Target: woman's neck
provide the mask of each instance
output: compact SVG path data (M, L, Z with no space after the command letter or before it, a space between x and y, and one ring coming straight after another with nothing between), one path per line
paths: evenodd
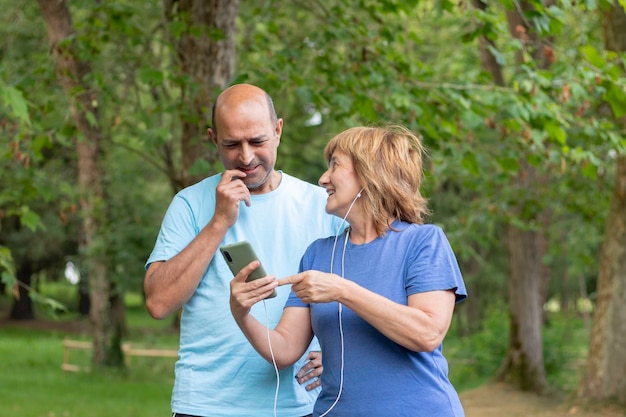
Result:
M368 243L374 240L379 236L377 233L375 224L373 220L365 220L361 221L357 220L357 221L350 223L350 239L351 243L356 244L363 244ZM391 224L393 219L389 218L387 224Z

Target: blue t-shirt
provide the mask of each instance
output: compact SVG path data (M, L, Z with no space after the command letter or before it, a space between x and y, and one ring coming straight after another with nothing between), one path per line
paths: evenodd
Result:
M182 307L179 358L175 366L175 381L172 398L172 411L185 414L214 417L225 416L273 416L276 376L274 368L256 352L239 329L231 314L229 304L230 291L229 284L233 276L222 256L217 251L192 298ZM241 203L237 223L226 233L221 245L247 240L252 244L267 273L280 278L296 273L302 255L309 244L319 238L337 234L341 221L325 212L326 194L323 189L282 173L282 180L278 188L269 193L251 196L251 207ZM215 189L221 178L220 174L208 178L179 192L172 201L163 221L155 246L146 264L169 259L185 248L207 224L213 216L215 208ZM276 415L284 417L302 416L310 413L320 389L308 392L293 378L305 361L304 357L293 366L280 371L280 387ZM278 296L253 306L252 314L261 322L273 328L279 320L290 289L279 287ZM311 347L318 350L317 341Z
M343 385L340 398L328 416L391 417L458 417L464 414L458 395L448 379L448 364L442 353L441 345L432 352L414 352L392 341L344 305L340 314L344 341ZM337 239L332 272L341 276L343 257L344 278L400 304L407 305L407 296L418 293L439 290L455 290L458 303L468 295L453 252L442 230L435 225L419 225L396 221L387 233L367 244L355 245L348 240L344 253L345 232ZM314 416L320 416L335 402L341 385L342 351L338 303L305 304L292 292L286 306L310 307L313 330L320 342L323 354L322 390L314 409ZM331 255L335 237L315 241L307 250L301 262L301 270L330 271Z

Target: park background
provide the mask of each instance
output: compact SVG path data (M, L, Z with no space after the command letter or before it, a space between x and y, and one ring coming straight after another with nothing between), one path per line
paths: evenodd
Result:
M469 416L626 415L626 17L624 0L606 1L508 0L254 1L203 0L27 1L0 0L0 266L2 294L0 301L0 402L11 415L35 416L116 415L139 416L167 415L173 375L173 358L125 357L124 343L155 349L177 348L177 319L154 321L146 315L142 295L143 265L153 245L165 208L176 191L222 169L206 134L213 100L225 86L242 81L257 84L270 93L285 124L276 167L315 183L325 168L321 150L332 135L353 125L400 123L419 133L428 149L424 187L433 213L429 220L444 228L458 258L471 297L456 308L453 324L443 347ZM89 371L62 372L63 339L90 341L91 350L72 353L72 360ZM76 275L81 277L75 285L66 278ZM71 261L76 273L65 273Z

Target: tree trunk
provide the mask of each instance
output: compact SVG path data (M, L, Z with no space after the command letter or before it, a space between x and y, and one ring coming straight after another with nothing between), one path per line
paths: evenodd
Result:
M120 338L120 324L115 322L118 315L112 314L111 308L112 289L107 277L107 264L104 253L106 246L103 230L103 226L106 222L104 189L101 180L102 176L99 164L101 149L101 134L98 115L98 98L92 90L85 82L85 77L91 70L89 64L79 59L76 54L74 44L71 40L74 34L70 12L66 0L37 0L47 27L51 49L56 65L58 79L67 96L71 114L79 133L76 143L78 158L78 177L81 209L83 218L82 233L79 246L86 259L91 301L91 317L93 337L93 364L97 367L105 365L123 366Z
M176 170L171 145L167 144L164 152L168 175L174 193L216 172L189 172L195 163L204 158L209 167L215 167L219 158L216 149L208 144L207 129L212 121L212 108L215 98L234 78L236 50L236 20L239 8L239 0L164 0L164 12L167 22L177 20L185 23L185 30L179 38L170 35L180 67L177 72L186 75L180 85L183 107L180 113L181 129L180 143L182 159L181 170ZM173 327L178 329L180 325L180 309L173 319Z
M614 191L605 230L605 234L600 256L598 282L596 303L585 374L580 384L579 397L585 400L599 400L616 399L626 405L626 235L626 156L622 156L618 159Z
M79 314L84 317L88 317L90 314L90 305L91 305L89 293L89 288L87 274L83 273L79 282L77 286L78 291L77 292L78 299L77 304L77 309Z
M537 232L530 230L523 230L511 223L508 227L509 279L509 317L510 323L508 352L504 363L499 372L498 379L511 383L523 390L543 393L547 387L543 357L542 336L541 332L543 321L542 312L541 287L543 267L541 245L538 241L540 237Z
M541 212L531 219L522 216L524 201L514 209L513 216L527 223L534 222L539 230L521 229L513 223L507 225L507 245L509 254L509 344L507 356L498 374L498 379L509 382L522 389L542 393L547 387L543 357L542 325L544 320L543 315L543 305L547 296L549 271L542 261L547 251L547 238L544 225L549 221L550 215L548 211ZM535 59L541 59L539 41L534 31L529 28L521 13L532 8L529 2L520 1L515 8L506 13L511 35L530 48L535 48L530 52ZM483 36L478 40L482 66L490 73L495 84L501 86L506 85L502 68L488 48L496 46L491 40ZM541 189L543 179L538 177L536 169L521 158L520 163L520 171L512 186L527 194L528 190ZM488 2L481 0L473 0L474 7L484 10L488 7ZM521 51L516 58L516 63L519 67L524 63ZM549 64L540 61L542 66Z
M579 388L579 398L585 400L607 400L614 399L626 405L626 221L626 155L618 156L615 178L615 185L606 225L604 239L600 254L596 306L585 373ZM606 10L603 15L605 47L609 50L622 52L626 51L626 13L618 3L614 2L610 9ZM621 123L626 129L626 118L622 118Z
M31 287L31 283L33 271L31 262L29 260L25 261L21 261L18 265L16 271L16 276L18 283L22 283L25 285L18 285L18 292L19 296L15 297L13 303L9 317L12 320L28 320L34 318L33 303L30 294L29 288Z
M181 131L182 169L176 180L172 182L180 188L190 185L207 176L208 172L189 172L193 165L200 159L204 158L212 168L218 160L216 149L208 147L207 129L210 125L212 104L217 94L233 80L236 52L235 48L236 20L239 8L239 0L164 0L165 13L167 21L178 20L184 22L186 29L178 39L173 39L182 74L187 76L181 87L182 98Z
M481 321L484 313L482 307L485 304L481 302L482 295L480 282L476 279L466 283L468 294L471 294L471 299L464 303L459 309L455 309L455 315L457 322L457 333L460 338L474 333L480 330ZM477 277L481 276L481 266L474 256L462 262L461 268L465 276L472 276ZM483 257L482 250L479 245L475 245L474 251Z

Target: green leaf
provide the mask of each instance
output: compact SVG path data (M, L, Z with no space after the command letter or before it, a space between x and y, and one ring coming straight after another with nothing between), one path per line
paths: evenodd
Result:
M31 210L26 206L22 206L20 214L20 220L21 224L27 227L33 231L39 227L43 226L39 215Z
M87 111L86 114L87 121L89 122L90 126L95 127L99 126L98 125L98 122L93 112Z
M488 47L489 52L493 55L497 63L501 66L505 66L506 64L506 59L502 53L497 49L490 45Z
M16 117L29 126L31 125L30 118L28 112L28 104L21 91L11 86L4 86L0 88L0 96L2 100L7 107L12 109Z
M152 68L147 67L143 67L139 69L138 74L140 81L144 82L144 83L152 85L159 85L163 84L164 78L163 72L159 70Z
M583 176L593 180L597 179L597 167L594 165L590 163L585 163L587 164L583 164L581 169Z
M607 101L611 107L613 111L615 118L619 118L626 115L626 92L616 84L611 83L603 97L605 101Z
M456 5L455 3L449 0L440 0L433 3L434 5L434 9L437 13L437 15L441 15L444 12L449 12L453 11Z
M517 159L510 157L501 157L503 158L498 158L497 161L503 170L504 171L508 173L514 173L518 171L519 169L519 164L517 160Z
M597 49L590 45L586 45L581 47L581 51L586 58L590 63L598 68L603 68L606 66L606 62L597 50Z
M17 281L17 279L14 274L8 273L10 272L3 271L0 275L0 281L4 284L5 288L5 291L6 295L10 296L12 295L11 290L12 292L13 288Z
M176 20L174 20L169 23L169 30L173 37L177 39L181 37L181 35L185 32L187 25L182 21Z
M479 165L474 154L468 152L464 154L461 164L464 168L468 170L471 174L475 175L479 175Z
M567 135L564 129L560 126L554 123L549 123L544 126L544 128L549 135L550 139L556 140L559 145L565 145L566 143Z
M8 247L0 245L0 280L4 285L6 290L6 294L10 295L17 280L15 274L15 270L14 263L11 252Z
M68 309L65 305L58 301L54 299L47 296L41 294L35 291L29 291L29 295L32 300L37 303L42 307L49 309L51 313L68 311Z

